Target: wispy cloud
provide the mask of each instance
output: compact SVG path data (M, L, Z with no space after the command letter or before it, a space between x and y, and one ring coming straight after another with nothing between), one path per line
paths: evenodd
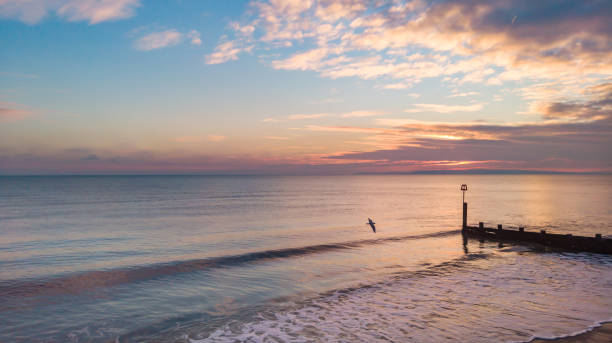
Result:
M604 119L612 117L612 83L605 83L592 87L587 90L590 95L590 99L582 102L571 101L561 102L557 101L553 102L535 102L532 111L541 115L548 119L566 119L574 121L592 121Z
M185 39L189 40L190 44L198 46L202 44L199 31L192 30L187 33L182 33L175 29L169 29L164 31L150 33L142 37L135 41L134 46L137 49L143 51L148 51L163 48L174 46L182 43Z
M400 90L410 88L414 85L412 83L404 82L399 82L395 83L392 83L383 85L382 87L383 89Z
M325 99L315 100L314 100L309 103L314 104L324 104L339 103L345 101L341 98L323 98Z
M413 113L428 112L446 113L461 112L474 112L479 111L483 108L484 104L480 103L469 105L454 105L432 104L414 104L415 108L405 110L405 112Z
M340 113L325 113L303 114L294 114L279 118L271 117L266 118L261 121L266 122L281 122L286 121L305 120L323 118L329 117L342 118L355 118L366 117L379 116L387 113L379 111L359 110L361 111L355 111Z
M187 135L185 136L180 136L175 138L174 141L181 143L187 144L210 143L218 143L227 140L227 137L222 135L195 136L193 135Z
M70 21L87 21L91 24L95 24L107 21L129 18L135 14L135 9L140 6L140 0L24 0L2 0L0 3L0 17L16 19L29 24L34 24L38 22L51 12Z
M449 97L467 97L479 95L479 93L478 92L470 91L472 92L468 92L454 93L450 95L447 96Z
M328 55L328 50L325 48L318 48L306 52L294 54L294 55L286 59L282 60L273 61L272 65L275 69L298 70L311 70L315 66L320 65L322 60Z
M211 143L216 143L224 141L228 138L227 137L222 135L195 136L193 135L188 135L184 136L180 136L175 138L174 140L179 143L183 143L190 144L210 142Z
M287 119L290 120L295 120L312 119L326 117L330 115L327 113L317 113L315 114L295 114L287 116Z
M386 112L372 111L354 111L350 112L344 113L340 115L342 118L350 118L365 117L378 116L386 114L384 113Z
M190 39L190 43L193 45L197 45L198 46L202 44L201 36L199 32L196 30L192 30L188 32L186 36Z
M224 141L228 138L227 137L222 135L210 135L206 137L206 141L216 143Z
M608 43L612 25L609 20L610 6L604 1L569 3L561 7L554 1L515 1L510 8L506 0L478 1L384 1L353 0L349 1L254 1L243 23L233 23L228 34L236 43L221 42L216 56L208 56L211 64L237 59L242 47L247 45L266 54L261 58L275 69L314 71L327 78L355 77L366 80L376 80L380 88L394 90L408 89L426 78L440 78L452 84L477 83L495 87L509 82L522 81L543 81L585 84L584 75L589 75L592 85L612 75L612 65L606 62L612 58L612 49ZM451 97L469 96L464 92Z
M233 41L229 41L224 43L223 43L216 46L214 52L206 56L205 60L207 64L217 64L224 63L228 61L238 59L238 54L244 49L237 47Z
M174 29L164 31L160 32L156 32L148 34L142 37L135 42L135 48L144 51L148 51L176 45L182 42L183 38L183 34Z
M21 119L28 116L32 114L33 112L27 109L22 105L10 102L0 102L0 121L13 121Z
M57 13L71 21L88 21L93 24L111 20L123 19L133 16L135 8L139 6L140 2L139 0L79 0L77 1L70 1L65 3L58 9Z
M347 126L328 126L312 125L308 125L302 128L294 128L299 130L318 131L340 132L361 133L391 133L396 131L392 129L382 128L357 127Z
M609 148L612 144L612 84L603 83L587 89L587 100L542 103L538 113L545 119L528 122L490 123L482 121L464 122L438 122L409 119L380 118L375 121L377 127L306 125L299 130L337 133L342 133L359 137L350 142L364 147L355 151L335 152L318 156L320 163L326 159L343 161L354 166L355 161L368 161L373 170L419 170L435 168L450 169L466 166L473 168L546 170L571 171L612 171L612 162L609 158Z

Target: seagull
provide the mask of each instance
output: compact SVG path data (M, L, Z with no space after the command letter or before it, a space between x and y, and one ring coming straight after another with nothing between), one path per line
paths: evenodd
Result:
M370 218L368 218L368 223L366 223L366 225L370 225L370 226L372 229L374 233L376 233L375 222Z

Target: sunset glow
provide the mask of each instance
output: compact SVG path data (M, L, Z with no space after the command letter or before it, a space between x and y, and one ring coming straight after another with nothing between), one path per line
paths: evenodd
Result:
M163 173L246 174L323 174L409 172L469 169L612 173L612 1L438 1L296 0L206 1L86 0L23 1L5 0L0 5L0 174L154 174Z

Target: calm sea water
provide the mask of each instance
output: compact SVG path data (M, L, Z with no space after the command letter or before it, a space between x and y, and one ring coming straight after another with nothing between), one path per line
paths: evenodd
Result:
M0 342L362 342L523 341L539 337L557 337L575 333L612 318L612 256L543 251L530 247L463 241L460 233L461 183L468 183L469 222L520 226L562 233L612 235L612 176L514 175L415 175L369 176L277 177L138 176L80 177L0 177ZM377 234L364 224L369 216L377 222Z

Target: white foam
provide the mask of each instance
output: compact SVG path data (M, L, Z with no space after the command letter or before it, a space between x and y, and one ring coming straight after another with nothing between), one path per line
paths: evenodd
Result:
M557 336L532 336L529 340L525 341L521 341L513 342L511 343L528 343L533 341L537 339L542 340L555 340L572 337L578 336L584 334L602 326L607 323L612 323L612 316L611 318L601 321L595 323L583 330L573 332L569 334Z
M473 342L512 341L529 342L536 338L552 339L571 336L590 330L612 314L612 299L609 295L612 287L612 263L589 263L588 259L583 260L550 254L523 254L506 251L504 258L467 260L460 263L436 267L423 273L409 274L373 286L338 292L298 304L281 311L260 313L258 317L246 322L231 322L219 328L204 338L191 339L191 343L220 342L313 342L369 342L400 341L437 342L462 340Z

